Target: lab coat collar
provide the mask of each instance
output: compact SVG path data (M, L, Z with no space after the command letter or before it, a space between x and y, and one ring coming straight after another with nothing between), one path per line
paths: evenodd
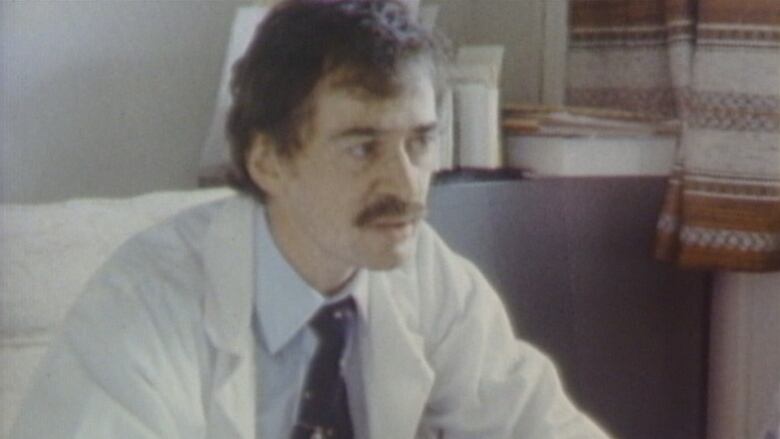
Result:
M205 268L210 284L204 300L205 324L207 333L215 347L241 356L247 338L251 338L251 319L253 307L253 226L252 221L255 200L243 195L235 198L228 199L217 213L204 242L203 256Z

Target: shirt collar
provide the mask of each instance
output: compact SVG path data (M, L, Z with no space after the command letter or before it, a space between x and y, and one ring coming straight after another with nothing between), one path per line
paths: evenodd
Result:
M365 315L367 297L363 270L359 270L341 292L333 297L327 298L306 283L284 257L276 245L270 230L264 207L258 206L255 223L256 303L256 311L259 318L261 334L271 354L275 354L293 338L308 322L320 308L351 295L356 301L358 314Z

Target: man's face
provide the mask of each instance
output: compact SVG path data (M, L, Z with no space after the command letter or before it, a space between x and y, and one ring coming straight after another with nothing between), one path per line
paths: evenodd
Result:
M270 195L269 209L274 217L297 248L333 269L363 267L374 269L389 269L397 266L413 252L413 237L424 214L426 198L437 155L437 123L434 92L429 72L423 66L414 64L406 68L400 80L402 84L398 93L391 97L377 97L360 88L339 83L333 75L323 80L314 91L312 117L303 125L302 148L292 159L281 159L279 183Z

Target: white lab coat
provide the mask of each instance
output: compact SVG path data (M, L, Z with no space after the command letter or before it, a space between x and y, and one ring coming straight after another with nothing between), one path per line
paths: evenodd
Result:
M12 434L12 439L71 438L158 439L255 439L256 357L251 321L254 300L253 231L254 201L238 196L197 207L131 239L100 269L70 313L62 333L43 362ZM496 294L473 265L450 250L426 224L420 232L415 256L401 268L387 272L372 272L358 278L368 290L368 318L357 329L369 429L371 439L407 439L431 437L462 438L601 438L607 436L568 401L551 362L530 345L515 340L504 309Z

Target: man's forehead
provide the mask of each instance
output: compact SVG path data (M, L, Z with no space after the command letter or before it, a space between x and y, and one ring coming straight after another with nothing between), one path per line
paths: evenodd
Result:
M392 71L384 72L363 71L359 69L341 68L328 73L321 81L317 89L327 89L334 92L340 92L352 95L357 98L368 101L372 100L377 101L392 99L399 94L411 89L415 89L433 84L432 72L422 62L411 62Z
M356 128L367 128L378 130L399 128L403 130L414 129L419 126L435 124L437 120L434 85L430 70L419 63L408 63L392 78L395 87L392 92L378 93L371 87L367 87L359 75L355 75L353 71L343 69L331 71L322 78L315 87L303 108L303 122L300 126L301 140L306 144L318 135L331 137L339 132Z
M371 120L392 118L401 125L408 124L429 123L435 121L435 101L432 83L420 77L420 80L407 80L400 82L392 94L384 95L378 95L359 84L339 83L330 84L322 89L316 94L314 102L314 118L328 125L337 125L350 124L350 119L367 121Z

